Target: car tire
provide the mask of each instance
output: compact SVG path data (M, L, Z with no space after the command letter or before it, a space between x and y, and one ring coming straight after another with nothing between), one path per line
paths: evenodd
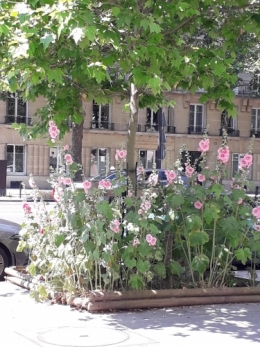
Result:
M5 274L4 269L9 266L9 263L7 255L5 251L1 248L0 249L0 281L3 281L4 279Z

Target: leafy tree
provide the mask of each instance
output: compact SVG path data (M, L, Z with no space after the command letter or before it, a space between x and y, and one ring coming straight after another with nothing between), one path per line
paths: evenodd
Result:
M259 23L260 19L258 0L251 3L246 0L179 0L173 1L157 0L96 1L88 0L61 1L55 0L28 0L15 3L3 0L0 5L2 15L0 21L0 58L1 86L3 90L22 90L26 99L34 99L40 94L48 100L48 106L40 112L41 122L29 129L28 136L33 137L45 132L47 123L50 118L54 119L61 130L61 136L69 129L67 123L69 116L74 125L72 132L72 148L75 161L81 162L81 143L83 124L82 100L86 99L107 102L117 94L129 104L130 116L128 139L128 161L131 179L135 182L134 167L134 147L139 107L156 107L168 104L164 93L178 87L193 92L202 87L206 92L201 96L201 103L210 99L219 100L219 107L234 111L232 89L237 79L234 67L243 42L243 55L250 54L251 45L245 45L243 37L249 37L257 42L260 34ZM25 129L22 125L20 131L24 133Z

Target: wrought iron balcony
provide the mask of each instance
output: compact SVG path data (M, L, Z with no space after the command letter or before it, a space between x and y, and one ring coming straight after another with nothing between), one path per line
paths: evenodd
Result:
M166 132L172 134L174 134L176 129L175 130L175 126L167 126L166 128Z
M31 125L31 118L27 118L26 116L6 116L5 119L5 124L12 124L14 123Z
M203 134L205 130L206 129L202 126L197 126L192 125L188 126L188 134Z
M102 122L96 121L91 121L90 124L90 129L108 130L112 130L113 132L114 128L114 123L112 123L105 121L100 121Z
M253 135L257 138L260 138L260 130L254 130L254 129L250 131L250 137L254 136Z
M232 128L228 128L226 129L225 129L227 133L228 136L235 137L239 137L240 135L240 131ZM219 129L219 135L222 136L223 136L223 129Z
M146 123L145 126L145 132L157 132L158 130L158 125L156 124Z

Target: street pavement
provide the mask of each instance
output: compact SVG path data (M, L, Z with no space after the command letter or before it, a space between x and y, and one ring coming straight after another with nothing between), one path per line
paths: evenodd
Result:
M44 303L37 303L29 297L28 291L4 281L0 286L0 347L48 347L52 346L67 347L98 347L109 346L126 347L145 346L149 347L188 346L196 347L203 346L216 346L257 347L260 342L260 304L217 305L141 310L126 312L115 312L99 314L91 314L85 311L80 312L67 306L51 305L49 301Z

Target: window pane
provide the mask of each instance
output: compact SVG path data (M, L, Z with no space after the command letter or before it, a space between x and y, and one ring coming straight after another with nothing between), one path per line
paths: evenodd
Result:
M147 151L141 150L139 152L139 158L144 168L146 168L146 167Z
M26 103L22 100L24 99L18 98L17 103L18 104L17 107L17 115L19 116L26 117Z
M202 127L202 107L201 105L197 105L196 110L196 126L198 126Z
M50 155L49 164L50 170L51 172L56 171L57 171L58 164L57 161L57 147L56 149L55 147L50 149Z
M22 146L15 146L15 172L23 172L24 170L24 152L23 154L24 147Z
M14 146L12 145L7 145L7 172L13 172L14 168L13 164L14 154L13 156Z
M99 126L99 106L94 100L93 103L93 108L92 121L96 122L95 123L91 125L95 125L94 127L98 128Z
M7 111L7 116L15 116L15 98L14 93L8 93L8 96L6 101Z
M151 124L152 118L152 112L150 108L147 108L146 121L147 124Z
M149 151L148 149L147 154L147 167L148 169L152 169L153 167L155 152L153 151Z
M260 109L258 109L257 116L257 120L256 129L259 130L260 128Z
M190 105L190 125L193 126L194 124L194 119L195 109L195 105Z
M99 149L98 164L98 173L105 173L106 171L106 151L107 153L106 149Z
M98 170L97 153L97 149L92 149L91 152L91 157L90 174L92 176L94 176L98 174Z

